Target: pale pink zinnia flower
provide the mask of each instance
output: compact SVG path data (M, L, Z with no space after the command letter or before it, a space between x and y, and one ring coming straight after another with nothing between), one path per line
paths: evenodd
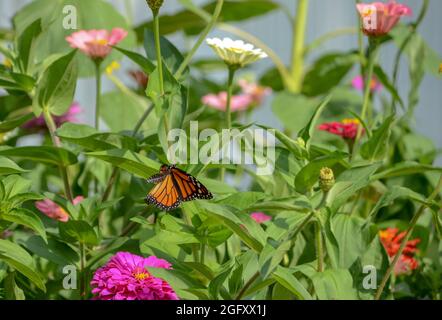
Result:
M272 217L265 214L261 212L255 212L250 214L250 217L258 223L261 224L265 222L269 221L273 218Z
M227 107L227 92L221 92L218 94L208 94L202 98L202 103L208 106L222 111L226 111ZM231 98L231 104L230 104L232 112L241 111L248 109L253 102L252 96L245 94L239 95L233 95Z
M268 87L261 86L256 83L250 82L244 79L242 79L238 81L238 83L241 88L243 93L250 96L251 97L254 104L258 105L262 104L264 99L272 93L272 89Z
M60 116L54 116L53 119L57 128L61 126L64 122L72 122L74 123L79 122L76 116L83 111L79 104L74 102L66 113ZM42 115L29 121L23 124L22 128L29 130L37 131L46 130L47 128L45 120Z
M69 214L61 207L53 201L49 199L44 199L46 200L36 201L35 204L36 208L50 218L61 222L67 222L69 219ZM84 198L85 197L79 196L74 199L73 200L73 204L75 205L81 202Z
M92 292L97 300L178 300L179 298L171 287L165 280L153 276L147 271L146 267L172 269L171 264L165 260L152 256L145 258L126 252L119 252L109 259L108 263L96 271L91 282Z
M362 21L363 32L368 36L383 36L389 33L398 22L402 16L409 16L413 14L411 8L403 4L399 4L393 0L386 3L379 2L367 3L362 3L356 4L357 9L361 17Z
M365 82L362 76L361 75L357 75L352 81L352 85L354 89L362 91L365 89ZM382 85L378 80L376 77L373 77L370 84L370 88L371 92L377 92L381 90L382 86Z
M107 30L83 30L73 33L66 38L72 48L77 48L87 55L93 59L104 59L111 51L113 46L117 44L121 41L126 37L128 33L124 29L120 28L115 28L110 32Z

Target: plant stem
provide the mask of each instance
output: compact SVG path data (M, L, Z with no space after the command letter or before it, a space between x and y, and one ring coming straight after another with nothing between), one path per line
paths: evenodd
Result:
M86 292L86 280L85 269L86 261L85 252L85 248L84 244L80 243L79 242L80 264L80 297L83 301L85 298Z
M226 111L226 128L230 130L232 126L231 115L231 102L233 87L233 83L235 72L238 68L234 66L228 66L228 75L227 90ZM221 168L220 175L220 180L224 182L226 169L225 168Z
M101 64L101 60L97 60L93 63L95 63L95 67L96 87L96 91L95 112L95 129L99 131L99 127L100 107L101 85L101 68L100 70Z
M206 247L204 243L201 243L200 256L200 261L198 261L202 264L206 263L205 262L205 251Z
M159 81L160 95L163 96L164 94L164 88L163 69L160 39L160 38L159 15L154 13L153 12L154 32L155 47L156 51L157 65L159 77Z
M361 20L357 14L358 18L357 16L358 21L357 22L359 27L358 30L358 49L360 61L360 74L363 80L364 78L365 80L365 64L364 43L363 41L364 37L362 29L362 24ZM358 4L362 2L359 0L355 0L356 4Z
M217 4L215 8L212 16L206 27L203 31L195 44L186 56L184 60L176 72L174 76L177 80L180 77L187 67L198 49L206 38L209 33L213 28L218 19L219 16L222 10L223 5L225 0L217 0Z
M316 243L317 263L317 271L319 272L323 272L324 268L324 260L323 247L322 232L320 224L318 220L315 225L315 239Z
M415 34L418 28L424 19L428 10L429 4L429 0L424 0L421 9L420 13L416 21L411 26L411 30L401 45L396 55L395 60L394 70L393 71L392 84L395 88L397 84L400 65L401 58L404 51L407 46ZM396 108L396 97L392 94L391 109L393 112Z
M44 118L53 143L55 147L61 147L61 143L58 137L55 135L56 127L55 123L50 112L47 108L43 108L43 116ZM63 181L65 194L68 200L71 202L73 201L73 198L69 182L68 174L67 169L64 165L59 165L60 174Z
M416 225L419 219L425 211L427 204L432 202L438 195L442 187L442 174L435 189L431 195L427 198L426 203L421 205L417 212L412 219L404 237L402 240L400 247L393 260L389 266L385 274L377 291L375 296L375 300L379 300L382 294L386 284L390 277L395 267L405 248L406 244L410 237L412 232Z
M298 4L296 12L296 23L294 24L293 37L292 57L291 66L291 75L293 82L293 84L290 90L295 93L300 93L302 86L302 80L304 68L304 52L306 28L308 14L308 10L309 0L298 0Z
M244 296L247 291L250 287L255 281L259 276L260 274L258 270L252 277L251 277L240 291L238 294L235 298L235 300L241 300Z

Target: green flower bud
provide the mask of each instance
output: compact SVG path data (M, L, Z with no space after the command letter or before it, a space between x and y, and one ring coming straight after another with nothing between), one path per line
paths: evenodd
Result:
M323 192L329 192L335 183L334 173L333 173L332 169L328 168L329 167L325 167L320 170L320 172L319 183L320 187Z
M154 14L154 15L158 14L159 11L163 4L164 0L146 0L147 3L150 8Z

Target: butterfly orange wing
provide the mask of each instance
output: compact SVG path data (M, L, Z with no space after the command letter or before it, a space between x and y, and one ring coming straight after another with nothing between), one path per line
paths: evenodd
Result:
M178 188L179 194L181 201L185 202L186 201L190 201L196 199L212 199L213 196L204 185L191 175L175 167L171 169L171 174L173 178L175 186Z
M179 195L177 189L176 189L171 175L166 175L162 181L158 182L156 186L150 191L145 199L147 204L152 204L156 206L165 211L169 211L174 209L178 207L181 203Z

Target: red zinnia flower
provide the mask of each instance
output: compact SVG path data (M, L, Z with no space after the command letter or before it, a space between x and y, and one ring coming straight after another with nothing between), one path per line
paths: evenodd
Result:
M414 239L407 242L402 254L397 263L394 271L396 275L408 274L413 270L417 269L419 265L418 262L414 257L415 254L418 250L416 246L420 241L420 239ZM406 232L402 232L398 234L399 230L396 228L389 228L379 232L380 239L390 258L393 259L399 250L402 241L406 234Z
M360 123L357 119L345 119L341 122L333 122L321 124L319 127L319 130L326 131L332 134L340 136L345 139L348 140L353 140L356 138L358 130Z

